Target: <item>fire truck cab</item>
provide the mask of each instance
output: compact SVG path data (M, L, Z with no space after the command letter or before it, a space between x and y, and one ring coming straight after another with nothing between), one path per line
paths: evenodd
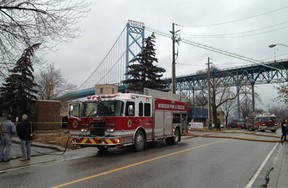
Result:
M187 126L187 106L185 102L181 102L172 95L174 94L147 89L146 90L148 94L124 93L105 95L94 95L89 97L84 101L77 101L69 103L68 127L73 144L85 146L95 146L100 150L106 150L111 147L118 146L124 146L133 145L136 151L140 151L144 149L146 142L151 142L157 140L164 140L165 138L167 144L173 144L181 141L182 126ZM149 93L158 95L149 95Z

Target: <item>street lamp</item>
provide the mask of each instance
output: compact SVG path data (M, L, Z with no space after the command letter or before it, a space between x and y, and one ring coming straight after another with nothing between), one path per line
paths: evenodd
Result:
M288 46L284 44L271 44L270 46L269 44L269 48L273 48L278 45L287 47L288 49Z
M288 46L284 44L272 44L268 46L270 47L268 48L274 48L276 46L283 46L288 48ZM276 63L276 52L274 49L274 60ZM277 50L278 50L278 49L277 48Z

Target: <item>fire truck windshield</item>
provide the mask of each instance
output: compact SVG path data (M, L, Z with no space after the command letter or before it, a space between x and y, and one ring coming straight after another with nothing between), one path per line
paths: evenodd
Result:
M276 121L276 117L258 117L257 116L256 121L261 122L272 121Z
M121 116L122 113L123 115L124 103L122 101L116 100L112 100L114 101L102 101L98 102L97 109L97 111L96 115L99 116Z
M82 116L94 116L96 113L96 103L94 102L83 102L83 107Z

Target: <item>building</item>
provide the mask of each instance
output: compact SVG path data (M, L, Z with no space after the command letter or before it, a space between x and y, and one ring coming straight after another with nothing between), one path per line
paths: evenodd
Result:
M109 84L96 84L95 87L95 95L106 94L114 94L118 93L118 87L117 85Z
M33 126L35 130L48 130L57 129L61 128L60 106L60 101L56 100L37 100L33 107L34 108L34 112L31 118L32 123L33 121Z

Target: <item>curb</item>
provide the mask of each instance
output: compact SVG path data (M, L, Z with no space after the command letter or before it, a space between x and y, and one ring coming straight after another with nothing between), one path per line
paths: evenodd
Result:
M283 180L286 181L286 178L284 174L286 173L286 177L287 175L287 170L285 169L288 169L287 166L287 154L284 153L287 152L288 152L287 150L288 144L286 143L285 142L282 148L279 157L280 160L277 160L275 166L274 171L272 171L272 175L270 180L269 180L267 188L280 188L284 187L286 188L287 182L286 185L283 181Z
M31 144L33 146L43 147L44 148L55 149L59 151L63 151L66 149L62 147L61 146L49 144L45 144L37 142L32 141ZM21 144L19 143L21 143L19 139L12 138L12 142L15 143Z
M282 142L280 143L284 142L280 140L270 140L256 139L252 139L239 137L227 136L219 136L211 134L205 134L201 135L190 133L186 133L185 136L201 137L216 138L220 138L235 139L240 140L251 141L266 142ZM267 135L256 135L258 136L262 136L269 137L269 135L265 136ZM274 138L278 138L280 137L276 137Z

